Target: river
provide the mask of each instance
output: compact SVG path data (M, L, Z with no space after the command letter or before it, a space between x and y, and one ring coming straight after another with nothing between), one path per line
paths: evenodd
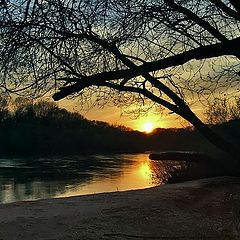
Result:
M87 155L66 157L38 158L22 158L0 159L0 203L7 203L19 201L33 200L74 196L98 193L138 189L146 188L156 186L162 182L156 179L154 173L154 169L151 165L152 163L148 158L148 154L143 153L141 154L123 154L101 155Z

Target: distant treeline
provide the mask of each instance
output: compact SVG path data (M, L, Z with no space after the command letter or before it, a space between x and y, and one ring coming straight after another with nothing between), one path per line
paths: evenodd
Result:
M140 152L152 150L158 151L167 150L195 150L199 151L213 148L197 132L191 129L156 129L153 133L148 135L138 131L134 131L123 126L114 126L104 122L88 120L78 113L73 113L58 107L54 102L41 101L34 103L28 100L21 98L17 98L13 103L9 104L6 98L0 98L0 152L1 156L29 156L36 155L40 156L53 155L72 155L88 153L109 153L132 152ZM229 127L226 123L223 127L216 127L225 133L231 131L238 138L240 129L239 125L239 121L234 121L234 128Z

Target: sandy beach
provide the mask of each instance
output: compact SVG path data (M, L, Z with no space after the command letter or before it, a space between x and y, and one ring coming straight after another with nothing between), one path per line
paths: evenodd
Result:
M75 197L59 199L53 199L30 202L19 202L0 205L0 240L37 240L41 239L48 240L105 239L202 239L240 239L238 235L240 227L240 178L226 177L213 178L191 181L183 183L165 185L148 189L122 192L108 193Z

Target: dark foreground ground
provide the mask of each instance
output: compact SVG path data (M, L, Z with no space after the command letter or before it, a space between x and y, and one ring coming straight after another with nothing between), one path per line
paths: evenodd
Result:
M33 202L21 202L10 204L0 205L0 240L39 240L53 240L104 239L108 240L113 239L125 239L129 240L140 239L181 239L240 239L240 204L240 178L219 177L217 178L205 179L176 184L162 186L149 189L132 191L101 194L61 199L44 200Z

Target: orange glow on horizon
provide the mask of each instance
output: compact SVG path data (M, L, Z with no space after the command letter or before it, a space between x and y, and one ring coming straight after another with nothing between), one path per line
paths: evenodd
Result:
M115 125L123 125L130 128L134 130L150 133L150 130L143 129L143 125L146 123L151 123L154 125L152 131L156 128L172 128L174 127L181 128L182 126L180 121L176 119L176 115L173 114L169 115L160 115L153 113L149 112L146 116L139 116L138 118L134 118L130 115L123 115L120 109L114 106L110 107L108 106L102 109L98 109L97 107L91 109L87 111L83 110L79 106L76 101L72 100L63 100L59 102L59 106L67 109L68 111L77 112L81 114L86 118L90 120L94 120L103 121Z

